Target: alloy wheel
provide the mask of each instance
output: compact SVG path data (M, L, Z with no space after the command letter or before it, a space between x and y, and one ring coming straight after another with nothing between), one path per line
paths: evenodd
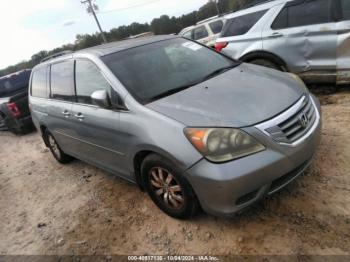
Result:
M150 182L152 186L152 189L157 197L169 208L178 210L184 206L184 196L183 191L180 185L174 176L170 172L163 168L159 167L154 167L149 171L150 178Z
M61 156L60 150L58 146L58 145L55 140L52 136L53 135L48 135L48 140L50 147L57 158L60 158Z

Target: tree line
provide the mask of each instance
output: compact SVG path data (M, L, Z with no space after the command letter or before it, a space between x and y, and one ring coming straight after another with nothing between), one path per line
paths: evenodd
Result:
M122 40L130 36L152 31L155 35L162 34L167 34L178 33L184 28L195 24L199 21L217 15L217 8L214 0L210 0L198 10L178 17L170 17L167 15L163 15L158 18L153 19L150 24L148 23L143 23L143 24L135 22L129 25L124 25L117 28L112 28L109 32L105 32L107 38L109 42ZM97 32L93 34L77 34L74 44L67 44L49 51L44 50L32 55L30 60L21 62L10 66L0 71L0 77L23 69L32 68L39 63L43 58L62 51L69 50L75 51L86 48L98 45L102 43L100 34ZM261 0L218 0L218 9L221 14L237 11L247 5L263 1Z

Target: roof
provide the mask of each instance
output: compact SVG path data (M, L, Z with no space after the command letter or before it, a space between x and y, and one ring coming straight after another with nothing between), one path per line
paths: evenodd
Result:
M35 68L39 67L45 64L55 62L53 61L65 59L70 57L74 54L92 54L99 57L114 53L128 49L157 42L169 39L177 38L180 36L168 35L159 35L155 36L151 36L129 39L113 42L92 47L84 49L74 52L62 52L62 55L55 57L54 53L53 58L45 60L46 58L38 65Z
M259 11L269 9L277 5L285 3L292 1L293 0L270 0L272 1L261 2L254 5L250 6L247 7L232 13L225 16L226 19L228 19L243 15Z
M128 49L157 42L169 39L177 38L179 36L169 35L159 35L157 36L153 36L137 38L129 39L110 43L96 46L78 51L75 53L90 53L94 54L98 56L102 56L110 54Z

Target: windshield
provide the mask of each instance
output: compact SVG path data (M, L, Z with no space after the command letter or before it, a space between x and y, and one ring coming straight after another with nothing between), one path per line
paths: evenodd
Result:
M210 49L191 41L186 40L182 38L175 38L133 48L105 56L102 58L105 63L128 90L133 97L141 103L147 103L177 92L206 80L211 77L237 65L238 63Z

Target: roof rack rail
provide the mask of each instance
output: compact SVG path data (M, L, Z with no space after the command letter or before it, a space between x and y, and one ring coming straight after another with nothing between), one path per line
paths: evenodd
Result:
M244 4L240 10L246 9L252 7L264 4L270 2L277 1L275 0L267 0L261 1L257 0L252 3L249 3L245 5Z
M74 52L70 50L66 50L66 51L59 52L52 55L48 56L41 60L41 63L55 58L65 55L73 53Z
M220 18L220 16L218 15L214 16L213 16L202 20L197 22L196 25L198 25L209 21L217 18Z

